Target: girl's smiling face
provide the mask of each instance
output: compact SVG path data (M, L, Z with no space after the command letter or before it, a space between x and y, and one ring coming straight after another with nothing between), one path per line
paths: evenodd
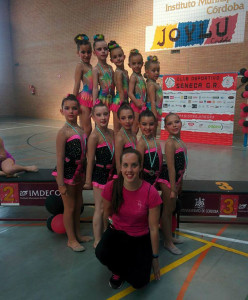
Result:
M150 116L143 116L140 121L139 126L143 135L146 137L152 137L155 129L156 123L154 119L154 117Z
M133 71L135 73L140 74L141 72L141 71L143 64L143 59L141 55L140 54L136 54L138 55L135 55L131 57L129 62L129 66Z
M92 52L91 45L89 44L85 45L80 45L80 47L78 53L78 54L81 60L85 63L90 63L91 55L92 57Z
M146 71L147 78L152 80L155 81L159 78L160 72L160 64L157 62L152 62L149 67Z
M98 127L107 127L108 125L110 115L109 112L108 108L105 106L100 106L95 108L93 113L92 116L93 119Z
M118 67L123 67L124 65L125 56L123 50L119 47L114 49L111 51L111 62L115 64L117 68Z
M169 134L177 136L178 134L179 136L181 131L182 125L182 123L179 117L175 114L172 114L166 118L165 127Z

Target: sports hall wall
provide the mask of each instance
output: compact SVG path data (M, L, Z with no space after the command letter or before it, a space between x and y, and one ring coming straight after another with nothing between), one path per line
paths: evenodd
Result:
M14 94L13 98L17 108L17 116L54 119L60 119L59 107L62 99L67 93L72 92L74 72L78 58L76 54L76 49L73 39L78 33L86 33L92 41L94 33L103 33L107 42L111 39L116 40L123 48L127 57L131 48L138 48L145 58L150 54L157 55L161 63L161 74L223 72L237 71L243 67L248 68L248 17L246 11L245 38L244 43L181 49L179 53L172 54L170 50L145 52L145 41L146 27L153 25L153 0L138 0L134 1L126 0L95 0L91 1L81 0L9 0L10 29L13 47L13 67L14 81L13 86ZM235 114L235 125L234 129L236 133L241 133L241 129L237 124L240 112L239 104L245 100L240 97L242 88L237 91L237 100ZM30 84L35 87L35 95L31 95ZM93 66L97 63L93 55L91 62ZM130 73L126 58L126 67ZM240 82L239 78L238 87Z
M15 114L15 105L13 89L13 70L12 49L11 40L9 7L9 3L5 0L1 0L0 3L0 116L6 116Z

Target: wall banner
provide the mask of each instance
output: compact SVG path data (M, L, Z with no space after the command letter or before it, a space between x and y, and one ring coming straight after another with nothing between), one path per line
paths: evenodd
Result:
M219 73L217 74L201 74L179 75L167 75L163 76L163 96L162 117L171 112L177 113L181 118L183 127L181 137L186 142L192 142L209 144L232 145L233 139L233 127L235 106L237 82L237 73ZM166 139L168 135L164 128L164 124L162 120L161 125L161 139Z
M163 0L153 0L153 25L146 27L146 44L145 48L147 52L150 51L178 49L188 47L194 47L216 45L235 43L242 43L244 40L245 24L246 12L248 7L247 0Z

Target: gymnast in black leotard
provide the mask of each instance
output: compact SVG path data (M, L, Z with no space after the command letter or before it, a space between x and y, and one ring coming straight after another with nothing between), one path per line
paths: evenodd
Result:
M166 160L162 168L162 170L158 180L160 187L162 191L163 206L162 223L162 229L164 236L164 247L172 253L177 255L182 253L182 251L174 245L182 242L180 240L172 237L172 214L175 209L176 205L176 200L181 190L182 186L182 181L184 173L186 169L187 163L187 151L186 146L180 138L182 123L178 115L173 113L169 113L164 120L165 128L168 132L169 136L165 144L165 154Z
M76 96L70 94L62 101L61 113L65 117L66 123L59 131L57 135L56 144L57 166L53 173L52 173L56 178L60 194L61 194L64 206L64 211L63 218L64 224L68 238L68 242L67 244L72 250L77 252L86 250L80 243L89 241L93 238L86 236L81 236L80 231L80 220L81 208L83 204L82 192L85 176L85 170L84 163L86 151L86 139L83 130L78 126L77 121L80 106Z
M160 174L161 169L162 165L162 154L161 147L159 142L154 135L156 126L156 120L155 116L152 111L147 108L140 113L139 118L139 125L142 135L138 142L137 148L140 152L142 156L143 166L143 179L148 182L152 185L155 185Z
M136 135L132 130L132 128L134 120L134 112L128 103L123 102L120 106L117 112L117 115L121 128L115 137L115 157L117 173L118 175L120 171L120 158L122 154L124 149L126 149L125 150L129 148L136 149L137 140Z
M91 189L93 185L93 191L95 204L95 208L93 218L93 229L95 241L94 242L94 247L96 247L101 238L103 230L103 223L102 200L101 193L105 185L112 177L114 166L114 131L108 128L109 116L110 116L109 111L107 106L100 101L97 101L92 110L92 117L96 124L95 128L92 132L89 137L88 143L87 166L86 180L85 185L85 189Z

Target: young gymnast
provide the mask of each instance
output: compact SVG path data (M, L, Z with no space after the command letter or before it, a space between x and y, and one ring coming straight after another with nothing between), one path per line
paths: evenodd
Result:
M88 141L87 164L86 180L85 185L85 189L91 189L93 184L93 192L95 207L93 218L94 247L96 247L101 238L103 230L103 216L101 192L108 180L112 177L114 158L114 135L113 130L109 129L108 125L110 114L107 106L100 101L97 101L92 110L92 117L96 124L95 128L92 132L90 136Z
M80 126L83 128L86 135L89 136L92 129L91 120L91 109L93 105L92 88L93 90L92 64L91 66L90 61L92 54L92 48L87 35L83 34L78 34L74 39L77 46L77 53L81 61L77 64L75 72L75 81L74 86L73 93L77 98L80 104L81 111L79 114ZM83 84L83 90L79 93L80 86L81 80Z
M165 144L165 148L166 164L163 164L162 170L158 180L160 187L162 191L163 206L162 221L162 229L164 236L164 247L169 251L174 254L182 254L182 251L175 246L174 244L182 243L181 240L172 237L172 214L175 209L177 197L181 190L183 177L187 164L187 150L185 145L180 138L180 134L182 125L181 121L178 115L173 113L169 113L164 120L164 125L169 134L169 136Z
M37 172L38 170L37 166L33 165L29 166L16 165L15 160L11 154L5 149L3 140L0 137L0 176L12 177L16 177L17 175L16 173L25 171L26 172Z
M103 103L110 109L113 101L115 85L114 87L114 73L112 67L108 65L106 61L108 56L108 47L106 43L102 34L98 34L94 36L93 51L94 55L96 55L98 61L97 65L93 69L93 103L94 105L97 98ZM101 87L98 93L98 85Z
M154 135L154 131L156 124L156 119L152 111L146 109L141 112L139 116L139 125L142 135L138 142L137 146L137 150L141 153L143 165L143 179L148 182L152 185L155 185L161 170L163 160L162 155L161 147L159 143Z
M132 70L133 72L130 78L128 95L131 100L131 106L135 114L135 118L133 126L133 130L136 134L138 131L138 120L139 114L144 106L146 105L146 84L141 72L143 64L143 58L142 56L137 49L134 49L130 51L129 60L129 66Z
M153 267L155 280L160 280L160 271L158 258L159 244L159 235L158 228L161 199L156 189L139 177L142 169L140 153L132 148L124 151L120 159L121 171L118 178L108 183L102 193L104 212L104 219L105 231L96 249L96 257L113 272L108 284L114 289L120 288L125 280L136 289L142 288L150 282L151 267ZM109 218L109 227L107 221Z
M64 126L60 129L57 135L56 142L57 168L52 173L56 178L60 194L61 194L64 206L64 210L63 219L68 239L67 245L75 252L80 252L86 249L79 243L91 241L93 239L88 236L81 236L80 231L80 220L81 208L83 204L82 192L85 175L85 169L84 164L86 152L86 136L81 128L77 123L77 118L79 114L80 106L76 97L72 94L68 94L66 98L63 99L60 111L65 118L66 122Z
M114 131L116 135L119 130L120 130L120 126L119 121L117 116L117 112L121 104L124 102L128 103L128 88L129 80L128 73L124 68L124 64L125 56L122 48L114 41L110 41L109 45L108 43L108 47L110 54L110 58L111 62L115 64L116 68L115 72L114 73L114 81L116 88L116 92L117 90L115 97L113 98L113 102L111 106L111 110L113 111L113 115Z
M145 69L147 80L147 101L146 106L153 112L157 119L157 122L155 130L155 135L157 130L158 122L161 122L162 111L163 95L162 90L159 84L157 83L156 82L159 77L160 73L160 64L158 60L157 56L149 56L146 61L145 64Z
M117 117L118 117L121 128L115 137L115 157L117 173L118 175L120 171L120 158L123 152L123 150L125 150L129 148L136 149L137 140L136 137L135 133L132 132L132 127L134 120L134 113L131 107L126 103L122 103L119 108L117 112Z

